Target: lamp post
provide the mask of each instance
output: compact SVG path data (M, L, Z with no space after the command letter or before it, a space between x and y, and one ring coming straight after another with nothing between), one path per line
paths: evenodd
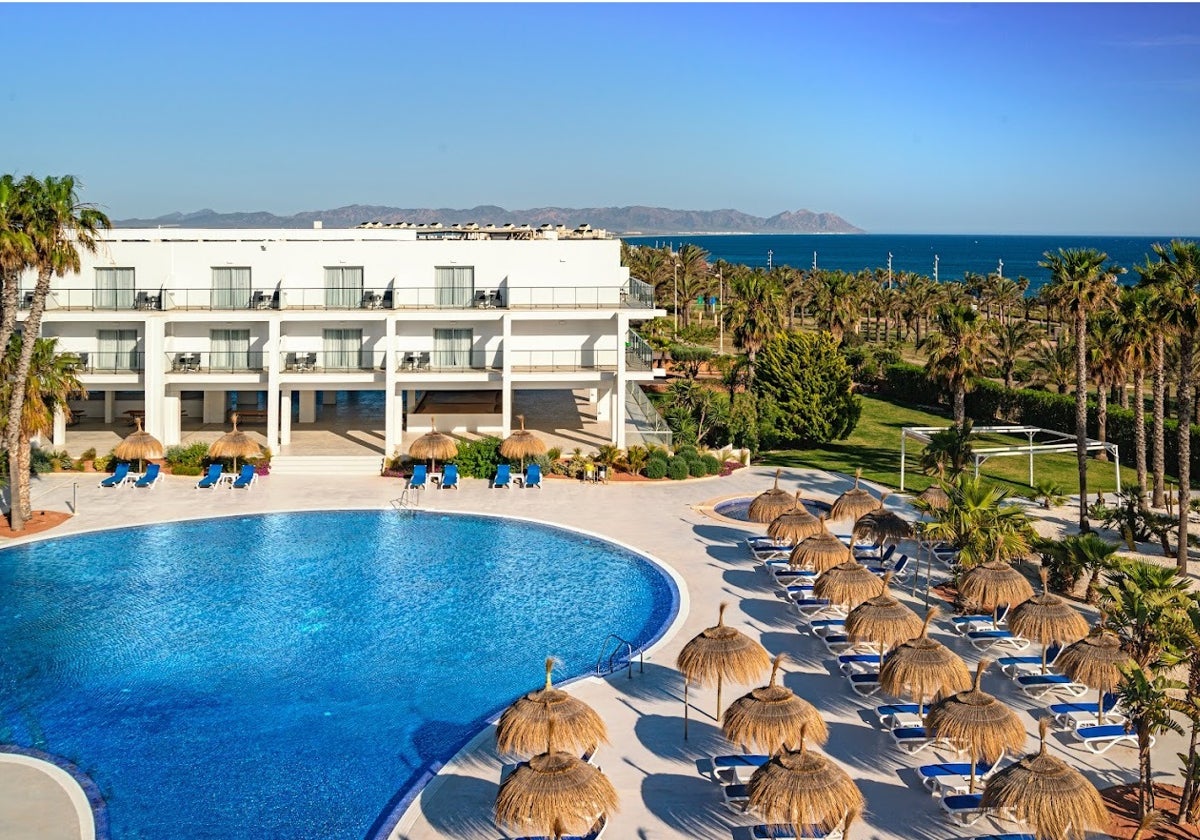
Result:
M933 279L936 284L938 281L938 268L939 258L936 253L934 257L934 262Z
M677 254L673 254L674 259L673 264L674 275L673 284L673 300L674 330L678 334L678 272L679 264Z
M715 312L719 326L719 353L724 356L724 338L723 319L722 315ZM723 287L723 275L721 267L718 267L718 277L719 285L717 303L717 309L723 307L724 298Z
M893 255L890 251L888 254L887 268L888 276L888 289L891 290L893 281L892 266Z

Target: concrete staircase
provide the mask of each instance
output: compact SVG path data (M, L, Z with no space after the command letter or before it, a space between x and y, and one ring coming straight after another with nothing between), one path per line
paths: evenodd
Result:
M379 475L383 459L381 455L355 456L321 456L275 455L271 462L271 473L281 475Z

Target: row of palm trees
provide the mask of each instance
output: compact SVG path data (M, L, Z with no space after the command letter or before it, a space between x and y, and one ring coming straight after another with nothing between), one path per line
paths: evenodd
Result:
M15 341L15 359L6 358L0 382L0 401L5 409L4 447L8 457L10 525L13 531L21 531L31 513L29 471L31 435L45 430L45 416L55 398L45 399L40 377L32 376L35 358L50 354L50 359L41 359L40 369L68 373L69 360L54 361L53 345L44 343L40 338L41 325L52 278L80 270L80 249L94 252L98 233L111 227L108 218L96 208L80 202L74 176L38 178L5 174L0 175L0 348L10 348ZM27 302L28 312L20 331L17 327L21 275L31 271L37 279Z

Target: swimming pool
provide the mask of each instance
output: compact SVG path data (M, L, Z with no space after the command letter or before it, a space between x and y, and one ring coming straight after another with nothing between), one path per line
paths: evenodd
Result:
M748 496L720 501L713 505L713 511L719 515L731 519L749 522L748 511L753 498ZM804 507L815 516L828 516L831 510L831 506L824 502L804 498L800 500Z
M395 807L429 767L447 759L493 714L521 693L538 687L546 654L562 660L556 679L591 672L604 636L614 632L643 647L665 630L676 609L679 593L663 571L632 551L561 529L501 518L363 511L263 515L176 523L49 540L0 551L0 743L41 750L72 762L91 777L106 800L110 835L115 840L286 838L290 840L364 840L386 826Z

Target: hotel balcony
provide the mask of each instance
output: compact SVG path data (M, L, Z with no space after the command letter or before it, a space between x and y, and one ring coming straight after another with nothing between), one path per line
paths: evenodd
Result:
M357 351L350 350L330 351L289 351L280 354L280 369L286 373L371 373L384 370L386 363L386 351L364 350Z
M498 350L442 351L428 351L398 350L397 355L397 370L403 372L458 373L493 371L500 372L503 367L503 352Z
M197 352L167 352L167 372L172 373L261 373L264 369L265 355L261 351L210 352L201 351Z
M101 352L77 352L68 350L63 352L73 353L78 359L78 363L72 366L75 373L80 374L113 373L117 374L132 373L140 373L144 371L144 356L141 351Z

